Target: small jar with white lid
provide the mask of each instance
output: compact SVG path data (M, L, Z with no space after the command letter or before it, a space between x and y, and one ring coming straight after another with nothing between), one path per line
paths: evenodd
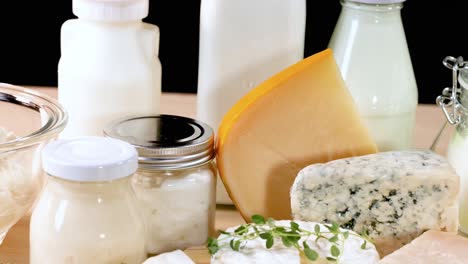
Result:
M49 176L48 181L32 213L30 225L30 264L94 263L107 264L140 264L146 259L144 225L141 215L135 205L136 201L130 182L131 177L137 169L138 164L137 153L134 147L125 142L114 139L102 137L83 137L66 140L59 140L46 145L42 153L43 168Z
M139 169L133 177L132 184L143 213L147 229L146 244L147 252L151 255L172 250L204 245L208 237L213 236L216 204L216 167L213 161L215 155L214 148L214 134L212 128L206 124L190 118L170 115L159 115L155 116L137 116L124 118L114 121L105 128L104 134L109 137L125 140L136 147L139 154Z

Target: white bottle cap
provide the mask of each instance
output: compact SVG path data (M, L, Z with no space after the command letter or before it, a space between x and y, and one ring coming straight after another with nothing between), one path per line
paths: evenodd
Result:
M136 149L130 144L120 140L103 137L82 137L70 139L60 139L52 142L46 145L42 152L42 159L43 169L49 174L56 177L68 180L77 181L108 181L126 177L131 175L138 169L138 155Z
M363 3L370 4L392 4L405 2L405 0L350 0L353 2Z
M78 18L100 21L127 21L140 20L144 18L148 15L149 5L149 0L73 0L72 4L73 6L73 12Z

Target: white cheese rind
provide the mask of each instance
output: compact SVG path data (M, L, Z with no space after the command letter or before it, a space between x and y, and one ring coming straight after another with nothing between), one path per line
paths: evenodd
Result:
M295 264L301 263L299 252L294 247L288 248L282 244L281 240L275 240L273 247L268 250L265 246L265 240L258 238L253 240L249 240L241 250L237 251L232 250L229 245L230 240L227 236L222 234L218 237L220 249L211 259L211 264ZM352 234L345 240L343 248L343 253L338 263L343 264L371 264L378 263L379 259L379 254L372 243L367 243L366 249L360 249L364 241L360 236L355 236L356 232L348 231ZM331 243L324 239L320 239L316 242L316 236L312 235L307 238L307 244L321 256L327 256L331 257L330 252ZM313 222L296 221L301 229L312 231L317 223ZM290 220L283 220L275 222L277 226L290 227ZM322 232L328 232L328 230L323 224L319 224ZM226 232L233 232L238 226L227 228ZM321 258L319 262L312 263L329 263L325 259ZM304 238L298 242L302 245ZM333 235L325 234L328 238Z
M444 157L428 150L409 150L407 151L392 151L337 160L322 164L316 164L308 166L300 171L291 189L291 202L293 218L297 220L325 222L336 222L342 226L361 233L367 229L382 257L406 244L427 230L435 230L456 231L458 227L458 209L459 177Z

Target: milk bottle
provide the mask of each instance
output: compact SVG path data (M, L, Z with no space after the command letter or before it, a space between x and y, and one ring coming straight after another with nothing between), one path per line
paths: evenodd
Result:
M142 19L148 15L149 0L73 0L73 13L79 18L69 20L64 23L61 30L61 56L58 67L58 99L68 111L69 117L69 123L60 136L65 137L102 135L102 129L107 123L116 118L127 115L133 115L158 114L161 89L161 65L158 57L159 39L159 30L157 26L142 22Z

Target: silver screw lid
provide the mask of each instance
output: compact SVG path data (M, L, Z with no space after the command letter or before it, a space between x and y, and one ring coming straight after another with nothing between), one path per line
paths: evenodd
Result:
M214 136L213 129L208 125L200 121L185 117L172 115L154 115L152 116L134 116L122 118L114 121L107 125L103 131L105 136L111 137L125 141L133 145L138 150L140 167L150 169L176 169L197 166L207 162L213 159L215 154L214 149Z

